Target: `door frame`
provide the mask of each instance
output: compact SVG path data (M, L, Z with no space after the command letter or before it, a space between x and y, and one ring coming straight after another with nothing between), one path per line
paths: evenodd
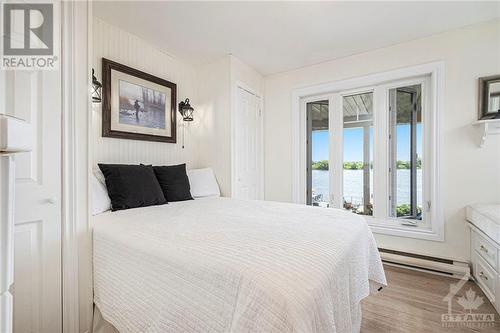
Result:
M62 9L61 21L62 29L61 43L62 127L62 233L62 332L91 332L93 305L92 282L92 252L91 231L89 225L90 208L89 177L91 149L90 139L91 121L91 104L90 100L91 68L90 61L92 53L92 1L62 1L61 5Z
M264 198L264 127L263 94L257 90L240 81L236 81L233 87L232 97L231 128L231 196L234 196L236 189L236 150L235 145L236 135L235 131L236 127L236 119L235 115L238 110L238 89L243 89L259 98L260 100L259 104L260 112L259 130L260 134L258 135L259 139L258 151L259 163L259 190L258 199L263 200Z

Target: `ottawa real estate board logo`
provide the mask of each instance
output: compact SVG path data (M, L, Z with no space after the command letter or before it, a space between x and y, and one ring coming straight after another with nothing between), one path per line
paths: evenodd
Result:
M448 302L448 313L441 315L442 327L447 328L465 328L478 329L495 327L495 313L483 313L478 310L485 302L482 296L478 295L475 291L469 288L465 291L465 294L459 297L457 296L461 289L466 285L471 275L467 272L457 283L451 283L450 286L449 293L444 297L443 301ZM462 311L453 311L452 305L454 301L462 307Z
M24 3L11 2L2 4L2 32L3 38L0 68L4 69L23 70L51 70L58 69L58 59L56 49L54 34L54 4L50 3Z

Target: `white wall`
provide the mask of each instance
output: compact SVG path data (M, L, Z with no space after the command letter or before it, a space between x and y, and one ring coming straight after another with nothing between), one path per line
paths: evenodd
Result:
M469 234L466 227L464 207L469 203L500 201L500 141L493 137L483 149L478 148L479 132L470 125L477 119L477 77L500 74L500 21L497 20L369 52L266 77L265 82L265 192L267 200L292 201L291 118L291 95L293 89L318 83L329 82L440 60L445 61L445 107L443 121L443 132L444 143L442 159L445 224L445 242L435 242L381 235L376 235L379 247L462 260L469 260Z
M213 166L223 196L231 196L231 123L232 115L236 110L235 96L236 84L241 83L258 93L264 92L264 80L260 74L237 58L232 55L228 55L214 62L199 67L197 71L198 79L198 103L197 110L200 120L197 130L200 140L200 165Z
M191 104L194 108L194 122L184 123L177 112L177 144L107 138L101 136L102 120L101 104L93 104L93 163L141 163L164 164L187 163L189 168L210 166L214 169L223 196L231 196L231 115L233 104L233 88L237 82L241 82L259 92L264 91L264 82L261 75L235 57L228 55L214 62L196 68L165 53L138 37L98 18L94 17L93 34L94 59L93 64L98 79L102 81L101 61L103 57L155 75L173 82L177 84L177 103L189 96ZM185 149L182 149L183 126L185 126Z
M93 157L94 163L100 162L113 163L139 163L166 164L187 163L190 168L198 166L198 142L196 128L199 123L196 113L197 98L196 93L196 72L195 68L161 51L138 37L105 22L98 18L94 17L93 32L93 44L94 50L93 67L99 80L102 82L101 67L101 61L103 57L140 70L170 81L177 84L177 103L188 97L192 101L195 108L195 121L187 125L185 139L185 149L182 149L183 120L177 111L177 144L108 138L102 137L101 133L102 123L101 104L93 104Z
M205 166L211 166L214 170L223 196L230 196L231 192L231 176L230 153L231 146L230 135L230 127L231 123L230 112L231 99L230 92L230 61L229 57L225 57L215 62L201 66L198 70L198 95L196 114L200 119L198 131L201 138L200 143L200 163Z
M256 93L263 94L264 90L264 79L262 75L233 55L229 56L231 69L231 83L234 89L237 83L242 83L251 89Z

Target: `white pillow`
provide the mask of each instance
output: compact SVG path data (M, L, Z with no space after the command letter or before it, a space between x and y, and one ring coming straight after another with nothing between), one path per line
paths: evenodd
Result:
M91 184L92 190L92 214L95 215L105 212L111 209L111 201L108 195L107 187L98 179L93 172Z
M96 164L93 168L93 174L97 179L98 181L104 185L105 185L105 178L102 172L98 166Z
M215 176L211 168L205 168L201 169L196 169L188 170L187 173L189 179L191 195L195 198L208 197L220 197L220 192L219 187L215 178Z

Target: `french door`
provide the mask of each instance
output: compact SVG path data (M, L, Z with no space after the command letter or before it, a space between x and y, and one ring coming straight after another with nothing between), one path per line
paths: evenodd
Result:
M307 133L307 174L307 204L316 206L344 208L359 214L368 215L373 215L373 91L358 91L330 94L327 99L313 100L306 103Z
M329 154L329 146L330 142L329 133L329 99L309 102L306 105L307 141L307 188L306 203L309 205L329 207L331 202L330 189Z
M427 98L429 86L429 76L352 90L335 92L330 94L305 98L303 102L306 118L306 203L315 206L340 208L356 214L373 217L385 221L394 219L408 225L423 224L425 194L430 185L425 176L426 151L425 146L429 144L429 134L430 126L425 126Z

